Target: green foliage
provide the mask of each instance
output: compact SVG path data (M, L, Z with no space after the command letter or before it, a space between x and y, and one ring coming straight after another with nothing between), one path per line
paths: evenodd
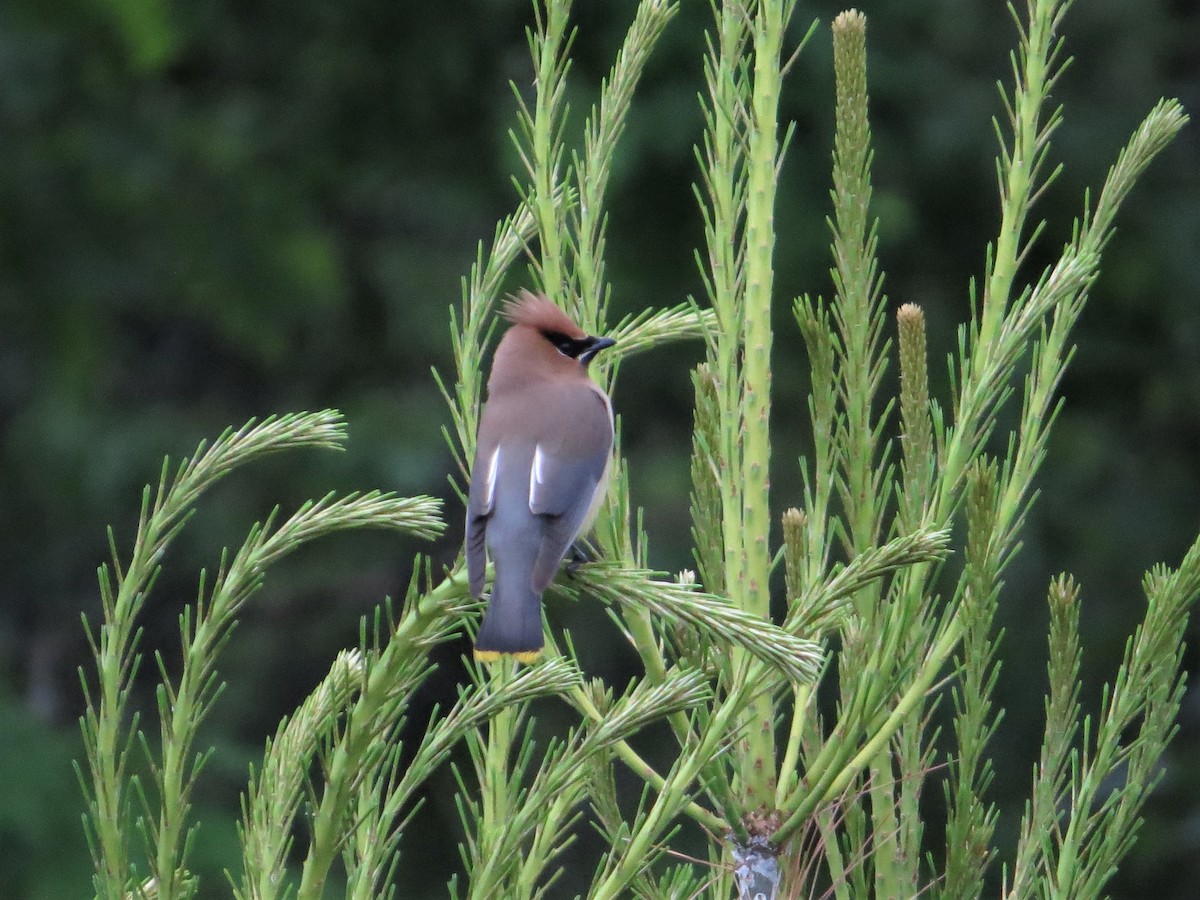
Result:
M188 871L188 858L196 827L189 824L192 788L211 752L194 750L196 731L221 692L214 663L244 604L259 590L267 569L284 555L316 537L341 530L379 526L431 538L441 531L437 502L429 498L404 499L375 492L307 503L278 525L275 514L254 527L232 559L225 556L212 583L202 571L197 601L179 616L184 666L173 676L159 653L155 655L161 677L157 708L160 731L157 747L150 743L135 712L129 719L131 683L142 661L135 624L160 570L162 557L185 526L201 496L220 479L253 458L300 447L340 448L345 438L344 423L335 412L282 416L228 431L210 446L204 444L172 474L165 460L157 489L144 491L137 535L130 555L124 562L110 533L112 563L99 569L104 618L97 630L84 621L96 661L95 681L81 674L89 706L82 723L87 759L79 774L89 799L88 835L96 865L95 890L99 897L123 898L131 891L140 896L186 897L194 895L198 882ZM345 751L346 736L333 747L354 766L368 753L380 727L357 722L350 751ZM392 682L366 664L362 668L359 702L393 690ZM419 637L433 641L448 631L444 619L413 608L402 624L442 621L440 628L426 624ZM331 711L299 719L309 727L300 763L326 730ZM403 665L413 666L419 655L405 646L406 631L399 626L393 646ZM138 751L150 772L149 784L131 770ZM132 834L144 841L145 864L134 860ZM271 790L301 788L294 777L272 785ZM344 662L335 665L335 679L347 679ZM334 780L330 796L344 802L337 792L345 787ZM298 798L282 799L294 811ZM378 649L374 656L392 658Z
M995 691L1004 656L996 624L1005 573L1016 554L1058 409L1057 393L1116 212L1140 174L1187 121L1176 101L1160 101L1133 134L1059 255L1023 286L1041 226L1028 226L1031 208L1060 172L1049 167L1050 140L1063 118L1047 101L1063 67L1060 0L1031 0L1021 14L997 162L1001 220L967 321L959 329L943 400L928 371L927 321L920 305L902 305L890 340L873 201L865 16L852 11L834 19L833 297L799 296L790 305L811 366L811 451L801 462L801 507L774 512L771 479L779 188L791 129L781 127L780 95L794 50L793 2L714 3L705 70L698 188L704 245L696 254L705 297L631 315L610 328L606 197L636 88L679 6L666 0L641 1L573 150L566 110L575 37L569 0L539 0L528 40L535 76L532 95L517 87L518 206L479 250L450 319L455 373L435 378L452 416L445 433L462 482L472 457L494 304L522 252L533 283L590 329L620 340L598 378L614 387L624 357L659 344L699 337L705 357L693 372L692 529L697 570L671 578L651 569L641 512L633 512L618 434L616 477L594 532L600 557L557 585L555 594L599 599L642 668L622 690L586 672L576 635L549 630L543 663L474 665L447 711L411 722L415 696L436 669L430 653L475 620L459 560L441 572L421 557L400 605L385 601L363 625L359 646L337 653L324 678L269 739L242 801L242 870L227 875L238 898L322 898L335 882L348 897L404 896L395 876L404 839L419 820L422 792L461 746L454 768L464 876L450 886L458 897L549 897L586 820L604 842L584 891L589 898L715 896L977 896L992 883L998 857L1005 896L1100 897L1131 846L1180 709L1183 628L1200 588L1200 540L1175 571L1158 566L1145 577L1147 611L1096 716L1081 713L1078 587L1066 575L1051 583L1045 738L1016 848L997 847L992 739L1003 715ZM157 649L156 738L131 700L144 655L139 624L163 563L205 493L244 463L287 449L343 447L345 422L330 411L268 419L224 434L144 490L137 531L126 554L110 532L112 562L100 568L101 622L85 622L96 671L84 673L83 782L97 897L196 897L194 787L213 757L197 736L222 692L216 664L231 632L276 562L317 536L372 526L431 540L444 530L439 501L379 493L331 495L255 525L179 615L180 663ZM922 791L940 781L947 802L944 835L925 826ZM552 703L568 724L548 737L535 713ZM140 34L145 65L170 48ZM633 801L616 787L628 771L641 786ZM773 587L783 584L785 608L772 610ZM681 850L700 844L705 861Z

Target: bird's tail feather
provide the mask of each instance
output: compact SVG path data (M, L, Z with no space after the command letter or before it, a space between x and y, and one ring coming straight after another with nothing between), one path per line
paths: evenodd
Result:
M485 662L492 662L503 656L510 656L525 664L537 659L544 645L541 611L541 597L530 586L528 578L505 579L498 568L493 590L475 642L475 658Z

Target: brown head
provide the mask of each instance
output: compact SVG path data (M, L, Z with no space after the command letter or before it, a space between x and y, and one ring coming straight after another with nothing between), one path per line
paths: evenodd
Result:
M489 394L514 388L541 379L587 379L587 365L596 354L615 343L611 338L590 336L573 321L566 313L545 297L524 291L506 303L503 314L512 324L497 347L488 384Z

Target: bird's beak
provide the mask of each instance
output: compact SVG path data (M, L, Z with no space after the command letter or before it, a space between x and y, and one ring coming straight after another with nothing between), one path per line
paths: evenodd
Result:
M614 345L616 341L609 337L597 337L589 336L587 348L578 356L579 361L585 366L601 351Z

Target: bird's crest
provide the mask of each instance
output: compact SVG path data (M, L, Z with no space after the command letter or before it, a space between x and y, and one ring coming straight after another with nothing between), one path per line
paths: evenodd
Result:
M507 300L502 313L513 325L523 325L544 332L560 333L571 338L584 337L586 333L562 310L546 297L534 294L527 290L522 290L518 295Z

